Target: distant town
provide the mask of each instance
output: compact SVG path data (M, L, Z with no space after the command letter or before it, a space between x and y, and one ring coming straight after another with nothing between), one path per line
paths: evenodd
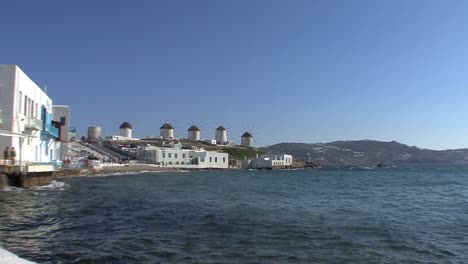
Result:
M292 168L293 156L283 153L263 153L254 147L254 137L249 131L240 136L240 145L228 139L228 129L222 126L216 127L214 139L201 140L201 131L195 124L187 128L187 138L174 138L174 127L168 123L161 125L159 137L133 138L132 133L134 129L129 120L125 121L116 129L120 130L119 135L103 136L100 126L88 126L87 135L77 138L76 128L70 126L71 120L69 105L54 105L45 88L43 90L16 65L0 65L0 148L3 154L0 160L0 173L4 182L25 187L46 184L53 178L54 172L65 170L91 170L95 172L107 168L125 167L144 168L201 169L273 169Z

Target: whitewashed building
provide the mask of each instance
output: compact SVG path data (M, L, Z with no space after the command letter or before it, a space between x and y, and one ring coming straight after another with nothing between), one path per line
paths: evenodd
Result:
M63 160L65 156L67 156L70 149L69 143L70 139L70 107L65 105L53 105L53 120L56 122L60 123L59 138L59 139L61 143L61 160Z
M167 167L204 169L209 168L228 168L229 163L228 161L229 155L226 153L221 153L213 151L207 151L203 149L183 149L177 144L172 147L159 147L151 146L139 147L137 150L137 158L145 163L154 164Z
M53 126L53 110L52 101L43 90L38 87L17 65L0 65L0 108L2 117L2 121L0 125L0 148L2 152L6 147L15 148L18 160L33 162L54 162L60 160L60 153L59 128L60 126L56 121Z
M53 105L53 120L60 123L61 125L60 133L59 137L61 142L69 142L70 140L70 107L65 105Z
M293 161L293 159L292 155L284 154L272 154L270 155L262 155L261 157L252 159L250 163L250 167L254 169L271 169L276 167L281 168L279 167L284 167L291 166Z
M141 139L137 138L130 138L117 135L111 135L113 136L109 136L105 137L105 140L108 141L136 141Z
M217 145L215 144L217 143L215 139L209 139L205 140L205 142L213 145Z

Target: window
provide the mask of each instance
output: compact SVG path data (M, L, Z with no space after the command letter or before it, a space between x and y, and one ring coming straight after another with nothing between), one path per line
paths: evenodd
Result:
M209 161L212 162L212 157L210 157Z
M31 113L29 114L32 118L34 115L34 102L32 99L30 102Z
M182 154L182 158L185 158L185 154L186 153Z
M163 152L162 154L162 158L165 158L165 154L167 153Z
M174 155L174 158L178 158L178 154L176 152Z
M179 165L179 162L177 160L176 164Z
M24 97L24 114L26 117L27 113L27 105L28 99L26 95Z
M215 157L215 163L219 162L218 161L217 157Z
M66 123L66 118L65 117L61 117L60 119L60 123L63 125L67 124Z
M169 165L172 165L172 161L169 161Z
M227 162L226 161L226 158L224 156L223 158L223 163Z
M183 160L181 163L183 166L185 164Z
M22 93L20 90L19 95L19 104L17 108L19 111L18 111L19 113L22 108Z
M171 153L168 153L168 158L171 158Z

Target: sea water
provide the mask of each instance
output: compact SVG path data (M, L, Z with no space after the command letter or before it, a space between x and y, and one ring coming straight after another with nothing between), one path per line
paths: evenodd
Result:
M29 190L14 188L6 188L0 192L0 245L24 258L41 263L468 263L468 166L408 166L395 168L363 169L326 169L295 171L205 171L182 173L173 172L129 174L101 177L90 177L63 179L48 186Z

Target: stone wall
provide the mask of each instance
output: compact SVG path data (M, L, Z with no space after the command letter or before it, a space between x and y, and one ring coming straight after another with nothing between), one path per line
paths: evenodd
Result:
M6 175L4 174L0 174L0 189L1 189L6 186L8 185L8 180Z
M28 173L27 175L23 175L22 178L22 187L26 188L30 188L36 186L41 186L50 184L53 181L54 177L51 172L39 172L35 173Z

